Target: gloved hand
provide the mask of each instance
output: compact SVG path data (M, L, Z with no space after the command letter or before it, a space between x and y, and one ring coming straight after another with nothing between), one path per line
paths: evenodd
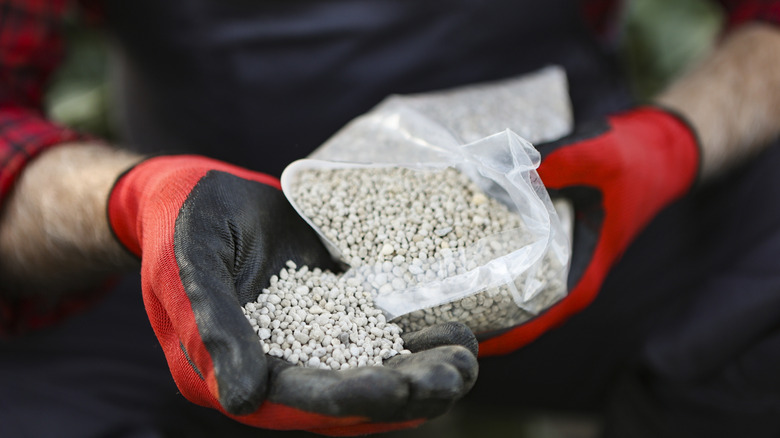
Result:
M640 231L665 207L689 191L696 178L700 160L700 153L695 133L682 119L664 110L653 107L642 107L607 118L606 123L584 127L568 137L548 144L536 145L543 157L538 173L552 196L562 196L571 200L575 209L575 222L572 261L568 281L568 296L534 319L480 343L480 355L504 354L525 345L587 306L593 301L610 269Z
M365 367L342 371L302 368L264 354L262 346L240 307L255 298L290 258L300 265L328 268L334 263L317 236L289 205L275 178L200 156L161 156L139 163L119 179L111 193L108 208L110 223L120 242L141 258L143 299L151 324L162 346L175 382L184 396L194 403L215 408L243 423L270 429L299 429L339 435L373 432L413 426L442 413L473 386L477 373L476 340L464 325L446 324L408 335L406 347L416 353L389 359L384 367Z

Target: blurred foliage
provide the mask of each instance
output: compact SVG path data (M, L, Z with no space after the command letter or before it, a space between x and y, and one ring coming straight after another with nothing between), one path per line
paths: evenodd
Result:
M114 134L111 106L111 97L108 78L108 45L103 32L98 27L84 25L82 17L74 11L65 18L64 26L65 42L66 47L64 62L52 77L45 94L44 103L47 114L54 120L77 129L105 138L112 139Z
M632 0L628 2L622 31L621 54L635 94L641 99L645 99L657 93L675 76L710 49L722 26L723 14L715 2L706 0Z

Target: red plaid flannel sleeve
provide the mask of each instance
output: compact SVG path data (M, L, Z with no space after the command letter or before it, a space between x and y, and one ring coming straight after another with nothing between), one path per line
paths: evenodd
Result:
M718 0L719 3L723 5L727 13L727 27L732 28L742 23L749 21L761 21L776 24L780 24L780 1L776 0Z
M53 69L58 65L62 55L62 42L60 32L60 22L66 6L66 0L0 0L0 207L28 161L50 146L82 138L79 134L46 120L40 110L44 85ZM53 303L34 299L18 299L0 298L0 335L12 334L47 325L84 306L98 294L90 290L76 299Z
M81 138L78 134L46 120L40 110L44 85L50 74L60 61L62 54L62 41L60 31L61 19L66 7L66 0L0 0L0 206L4 201L17 178L29 160L48 147L60 143Z

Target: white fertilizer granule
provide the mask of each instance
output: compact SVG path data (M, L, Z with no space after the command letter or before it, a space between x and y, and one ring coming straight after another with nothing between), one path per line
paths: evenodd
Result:
M300 172L292 197L301 211L338 248L343 260L351 265L353 274L363 282L365 289L381 295L466 272L488 261L507 254L528 244L530 240L521 216L487 195L469 178L454 168L434 169L415 169L400 167L367 168L315 169ZM475 333L506 328L529 319L565 294L565 286L560 276L562 265L548 254L543 261L543 268L536 278L519 277L510 285L485 290L459 300L416 311L395 320L404 330L416 330L439 322L456 321L465 322ZM529 282L538 285L531 299L515 300L509 287L527 292Z
M242 310L258 335L267 354L285 359L294 364L335 370L368 365L381 365L383 360L398 354L409 354L409 350L404 350L399 327L386 321L382 312L374 307L372 298L362 287L358 281L317 269L310 270L305 266L298 269L293 262L288 262L287 269L282 270L279 276L272 276L270 286L261 293L256 302L247 303Z
M351 269L343 275L289 264L254 303L246 304L244 311L264 345L267 353L304 366L337 369L367 365L380 365L383 360L406 351L400 336L402 330L416 330L438 323L453 321L463 322L476 332L506 328L529 319L565 294L565 288L558 274L561 268L554 257L544 257L545 268L537 278L516 278L511 284L484 290L466 297L413 312L389 322L381 311L375 307L372 293L386 294L466 272L481 264L527 245L529 240L521 216L482 192L470 179L455 169L422 170L399 167L374 168L313 169L301 171L291 196L300 210L338 250ZM538 285L534 295L520 305L514 295L530 283ZM470 251L479 242L478 251Z

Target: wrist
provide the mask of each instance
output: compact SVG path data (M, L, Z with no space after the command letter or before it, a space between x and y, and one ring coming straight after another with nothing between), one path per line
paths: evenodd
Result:
M57 146L42 153L29 164L15 185L0 217L0 273L6 294L22 295L63 294L93 286L103 280L108 275L129 269L134 263L112 237L104 213L106 196L116 175L138 158L133 154L95 143L71 143Z
M673 108L691 121L698 131L702 148L701 180L705 182L724 173L754 156L770 144L780 131L780 77L775 73L780 59L777 55L780 48L780 30L775 26L765 23L752 22L739 27L726 34L712 52L674 81L655 100L668 108Z

